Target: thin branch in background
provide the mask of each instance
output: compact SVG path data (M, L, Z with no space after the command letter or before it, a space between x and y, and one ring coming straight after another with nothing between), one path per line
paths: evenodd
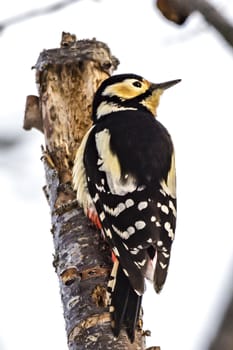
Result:
M21 141L21 139L18 135L14 134L7 136L0 134L0 152L8 151L9 150L17 146L18 146Z
M229 21L222 15L220 11L215 8L211 3L205 0L156 0L156 5L164 16L168 19L180 25L181 25L185 22L187 17L193 12L197 11L202 14L206 21L215 28L217 32L221 35L230 46L233 47L233 27ZM68 6L80 0L68 0L55 3L39 9L35 9L18 15L7 19L0 22L0 33L4 31L7 27L32 18L35 17L48 14L62 9L67 6Z
M64 1L56 2L56 3L40 8L34 9L24 13L22 13L13 17L7 19L0 22L0 33L2 33L8 26L17 24L17 23L28 20L34 17L45 15L61 10L65 7L70 5L80 0L66 0Z
M209 1L205 0L156 0L156 6L165 17L169 20L179 25L183 25L187 18L194 12L199 12L204 18L207 23L213 26L216 30L225 40L233 48L233 27L229 20L223 16L221 12L213 5Z
M194 9L200 12L208 23L214 27L222 36L229 45L233 47L233 27L229 21L211 4L209 2L205 1L196 0L196 2L194 2Z

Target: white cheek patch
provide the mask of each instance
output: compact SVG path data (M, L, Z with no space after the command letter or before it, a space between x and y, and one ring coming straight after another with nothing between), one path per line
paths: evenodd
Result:
M96 115L97 119L100 119L102 116L115 112L127 110L136 110L136 108L130 107L124 107L117 104L112 103L104 101L99 105L99 106L97 110Z

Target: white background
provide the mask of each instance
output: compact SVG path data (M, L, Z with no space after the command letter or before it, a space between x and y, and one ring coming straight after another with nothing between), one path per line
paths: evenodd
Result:
M107 43L121 62L117 73L138 73L154 83L179 78L183 81L163 94L158 112L159 119L169 130L175 143L177 164L178 196L178 224L169 273L165 288L158 297L150 286L144 297L145 329L152 330L152 336L148 338L147 345L160 345L162 350L206 350L208 341L213 335L231 291L233 236L232 219L233 178L232 155L233 146L232 129L232 83L233 79L232 58L232 48L228 47L216 32L205 23L200 15L195 14L181 28L162 18L152 1L128 0L105 0L99 1L83 0L51 15L38 17L7 28L0 37L1 50L0 63L0 137L17 139L17 146L0 151L0 214L0 350L67 350L66 338L57 278L52 267L53 253L49 209L41 189L45 182L40 147L44 137L36 131L26 132L22 130L26 95L37 94L34 73L30 68L34 65L41 51L59 46L62 30L75 33L79 39L95 37ZM0 4L0 20L5 19L30 9L49 5L48 1L8 1ZM223 14L232 20L233 16L232 1L226 0L213 1Z

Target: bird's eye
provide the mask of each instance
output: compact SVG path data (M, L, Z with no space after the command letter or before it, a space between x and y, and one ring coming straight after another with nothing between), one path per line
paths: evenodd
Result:
M138 87L136 88L141 88L142 87L142 83L139 81L135 81L134 83L133 81L133 86Z

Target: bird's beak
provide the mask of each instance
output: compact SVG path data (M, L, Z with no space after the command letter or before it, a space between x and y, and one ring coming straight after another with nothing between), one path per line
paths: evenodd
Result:
M166 82L155 84L157 83L151 83L150 89L153 91L156 90L161 89L159 90L164 90L169 88L178 83L181 82L181 79L178 79L174 80Z

